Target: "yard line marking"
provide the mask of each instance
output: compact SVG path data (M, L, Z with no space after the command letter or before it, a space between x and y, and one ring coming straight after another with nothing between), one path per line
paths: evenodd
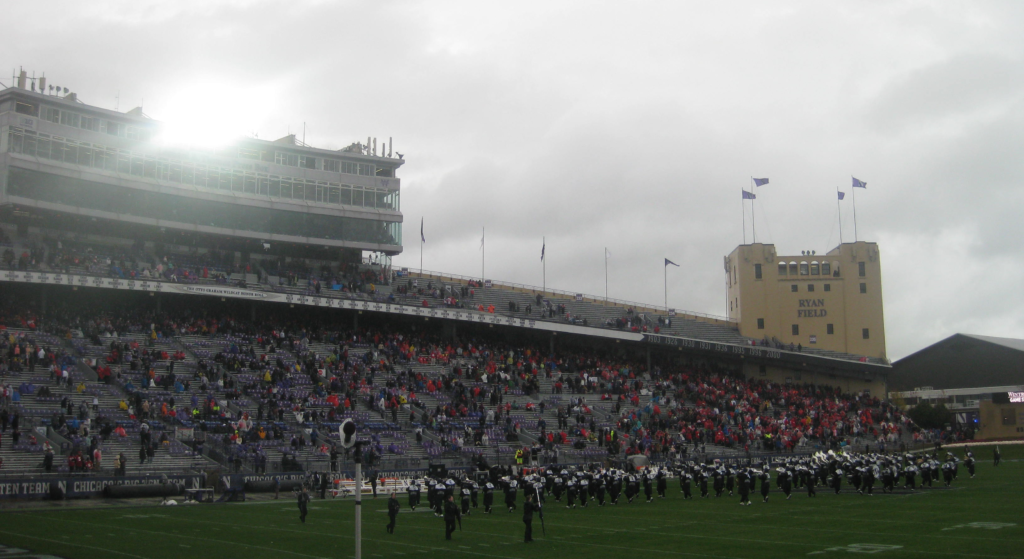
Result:
M26 538L64 545L84 548L113 553L116 554L139 559L146 559L144 557L128 553L105 548L55 540L48 538L33 536L22 533L17 533L4 531L0 531L0 534L6 534L12 536L24 537Z

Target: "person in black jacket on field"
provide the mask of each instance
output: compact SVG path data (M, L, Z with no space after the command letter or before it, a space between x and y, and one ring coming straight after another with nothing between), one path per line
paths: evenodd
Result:
M528 495L524 504L524 509L523 520L525 527L524 543L530 543L533 541L532 534L532 522L534 510L539 511L540 509L539 505L535 504L533 494Z
M456 525L456 520L461 521L461 517L459 509L454 500L453 496L449 496L447 500L444 503L444 518L446 530L445 535L447 540L452 540L451 534L455 531Z
M303 486L300 493L298 495L298 507L300 511L300 521L304 524L308 511L308 504L310 500L310 497L305 486Z
M396 524L397 515L400 509L400 505L397 499L396 493L393 491L388 501L388 514L390 522L387 526L387 532L393 535Z

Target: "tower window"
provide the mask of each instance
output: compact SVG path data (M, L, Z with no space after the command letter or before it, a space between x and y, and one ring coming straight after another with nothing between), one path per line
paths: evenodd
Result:
M793 325L792 326L792 335L794 336L798 336L799 334L799 325L795 324Z
M761 264L754 264L755 279L760 280L762 279L762 268Z
M870 338L869 334L869 330L868 328L864 328L863 330L862 328L862 338L866 340Z
M866 275L866 263L862 261L858 263L858 273L859 277L865 277Z
M828 335L833 335L834 333L834 325L830 323L826 325L826 330Z
M793 292L797 292L798 290L798 285L794 284L792 285L791 286L791 291Z
M809 292L813 292L815 291L815 287L814 284L808 284L807 287L807 291Z
M765 329L764 328L764 318L758 318L757 321L757 328L761 330Z
M866 294L867 292L867 287L866 283L860 283L859 285L859 289L861 294Z

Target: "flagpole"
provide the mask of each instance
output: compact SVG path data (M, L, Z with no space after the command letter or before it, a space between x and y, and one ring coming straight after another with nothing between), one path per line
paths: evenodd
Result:
M607 304L608 298L608 267L607 263L608 257L608 251L606 246L604 250L605 270L605 277L606 281L605 298Z
M743 198L741 196L741 208L743 228L743 242L744 246L746 244L745 229L745 208L742 207L744 204Z
M856 206L855 197L856 187L851 187L853 198L854 215L855 233L855 242L858 242L857 224L856 213Z
M839 233L840 237L840 245L844 244L843 243L842 238L842 233L841 210L841 206L839 196L839 188L837 185L837 209L839 213L839 223L840 229Z
M667 305L667 261L664 266L664 297L666 313L668 308Z
M543 290L546 294L546 238L542 236L542 276L543 280L542 287L543 285Z
M481 244L482 260L482 266L481 281L484 282L485 280L485 227L482 227L482 240Z
M753 240L752 242L756 244L756 221L754 205L754 199L751 199L752 217L752 230ZM751 192L754 192L754 188L753 177L751 177L752 188Z

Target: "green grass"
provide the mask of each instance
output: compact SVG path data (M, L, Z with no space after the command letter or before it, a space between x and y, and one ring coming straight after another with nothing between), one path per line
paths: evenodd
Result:
M535 544L524 545L521 512L510 514L498 507L491 516L477 512L463 519L463 528L450 542L444 540L443 523L429 512L400 513L396 535L386 534L385 498L364 500L362 557L530 558L679 557L739 558L850 557L849 545L868 544L900 547L875 553L880 557L939 557L1024 558L1024 487L1024 448L1003 445L1003 465L993 469L990 448L975 448L979 461L978 478L971 480L963 467L953 489L924 490L914 494L863 496L845 492L837 496L821 488L813 500L800 491L789 502L774 488L769 502L740 507L736 498L681 500L678 485L670 482L668 499L611 506L569 510L550 500L545 509L546 537L535 517ZM107 507L12 510L0 514L0 543L68 558L164 557L335 558L353 555L353 500L313 501L306 525L300 523L294 499L218 505L163 507ZM1013 524L999 529L967 526L979 522Z

